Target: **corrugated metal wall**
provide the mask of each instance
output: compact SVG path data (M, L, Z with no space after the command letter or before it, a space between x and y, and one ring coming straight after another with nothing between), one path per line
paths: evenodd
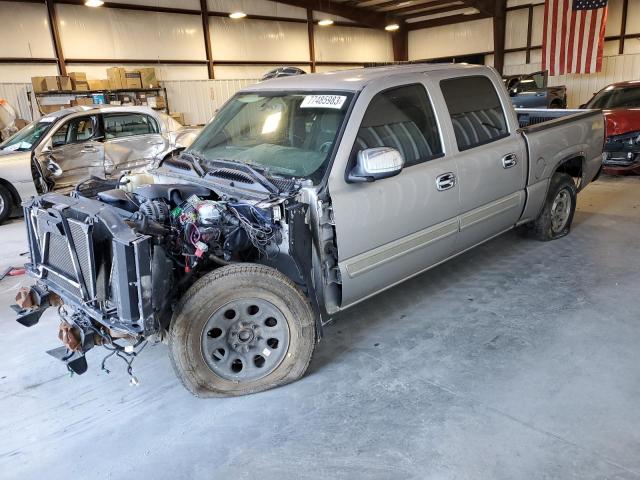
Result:
M167 89L168 100L171 111L181 112L185 113L185 122L189 124L205 124L212 118L216 110L220 108L224 103L240 89L257 81L255 80L241 79L239 80L219 80L169 81L163 82Z
M23 83L0 83L0 98L6 99L12 107L16 110L19 118L30 121L36 118L40 118L40 115L36 108L35 116L31 110L31 106L27 92L30 90L31 84Z

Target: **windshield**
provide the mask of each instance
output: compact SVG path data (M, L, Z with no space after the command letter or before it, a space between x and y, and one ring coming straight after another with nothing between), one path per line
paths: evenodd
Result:
M626 108L640 108L640 85L633 87L625 87L609 88L599 92L586 104L586 108L601 109Z
M189 150L206 160L230 160L245 163L272 174L288 177L310 178L315 184L322 179L353 93L344 92L258 92L238 94L230 100L196 139Z
M39 121L33 122L11 137L7 139L4 143L0 144L0 149L11 151L29 151L36 147L41 139L55 122L55 118L49 118L45 117Z

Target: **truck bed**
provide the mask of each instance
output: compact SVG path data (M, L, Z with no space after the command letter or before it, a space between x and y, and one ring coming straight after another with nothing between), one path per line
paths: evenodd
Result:
M520 128L530 131L537 131L543 128L556 125L600 113L600 110L570 109L537 109L515 108ZM543 123L545 127L537 127Z

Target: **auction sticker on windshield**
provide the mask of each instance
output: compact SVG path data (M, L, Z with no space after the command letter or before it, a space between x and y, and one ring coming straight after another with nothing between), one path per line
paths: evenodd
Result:
M306 95L300 105L300 108L322 108L341 109L347 97L339 95Z

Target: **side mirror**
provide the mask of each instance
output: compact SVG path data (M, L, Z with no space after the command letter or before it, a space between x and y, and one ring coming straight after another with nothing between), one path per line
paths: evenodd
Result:
M52 175L52 176L56 178L61 177L63 172L60 166L53 159L49 158L47 162L47 168Z
M404 165L404 159L399 151L393 148L387 147L376 147L362 150L358 152L357 157L356 164L348 174L347 181L351 183L373 182L373 181L394 176L400 173Z

